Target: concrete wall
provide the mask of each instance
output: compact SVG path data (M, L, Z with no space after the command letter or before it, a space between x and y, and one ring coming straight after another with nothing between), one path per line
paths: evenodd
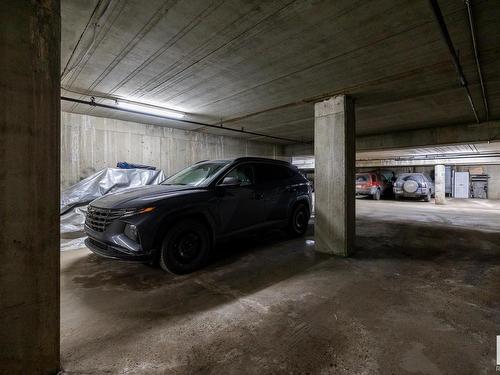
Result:
M199 132L187 131L154 125L150 125L105 118L61 112L61 184L63 188L73 184L99 170L106 167L114 167L118 161L123 161L151 165L161 168L168 175L200 160L229 158L241 156L256 156L276 158L283 154L283 147L268 143L249 141L239 138L213 135Z
M299 156L303 156L314 155L314 143L312 142L310 143L306 143L296 144L286 145L284 148L284 155L289 156L287 157Z
M467 172L472 169L482 168L484 174L488 174L490 178L488 182L488 199L496 200L500 200L500 165L486 165L482 166L457 166L456 169L458 171L462 171Z

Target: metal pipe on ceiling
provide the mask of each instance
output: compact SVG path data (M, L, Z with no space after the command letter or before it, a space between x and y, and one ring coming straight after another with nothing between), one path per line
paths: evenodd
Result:
M435 18L439 26L440 31L441 35L447 46L458 76L459 84L466 92L467 97L473 113L475 117L477 123L480 123L479 117L470 92L467 81L457 55L450 36L440 8L437 0L429 0Z
M487 96L481 68L479 58L475 29L474 20L472 12L472 0L465 0L465 5L466 5L469 24L474 53L476 66L480 82L484 107L485 111L485 118L487 122L489 119L489 110L487 100Z
M249 131L242 129L236 129L227 127L203 123L195 121L182 119L174 119L167 116L158 115L124 108L116 107L115 106L98 103L94 101L87 101L73 98L69 97L61 96L60 99L65 101L97 107L135 114L147 116L178 122L206 127L213 128L220 130L235 132L267 138L290 142L295 143L305 143L294 139L269 135L256 132Z

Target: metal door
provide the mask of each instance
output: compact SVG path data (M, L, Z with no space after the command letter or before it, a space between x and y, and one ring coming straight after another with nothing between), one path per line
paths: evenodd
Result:
M452 177L451 166L445 166L445 194L448 194L450 197L452 193Z
M454 196L456 198L469 198L469 172L455 172Z

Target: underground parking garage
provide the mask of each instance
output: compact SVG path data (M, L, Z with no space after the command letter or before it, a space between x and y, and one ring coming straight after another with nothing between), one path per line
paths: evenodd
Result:
M70 0L4 1L0 6L1 160L0 374L96 373L185 374L201 373L388 374L494 374L500 370L500 72L498 58L500 4L495 0L349 1L150 1Z

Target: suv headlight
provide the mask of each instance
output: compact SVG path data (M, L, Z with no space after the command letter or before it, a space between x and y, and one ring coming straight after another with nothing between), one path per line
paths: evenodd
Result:
M155 210L155 207L144 207L146 208L142 208L128 209L124 210L121 216L120 215L121 218L128 217L138 214L146 213L151 212Z

